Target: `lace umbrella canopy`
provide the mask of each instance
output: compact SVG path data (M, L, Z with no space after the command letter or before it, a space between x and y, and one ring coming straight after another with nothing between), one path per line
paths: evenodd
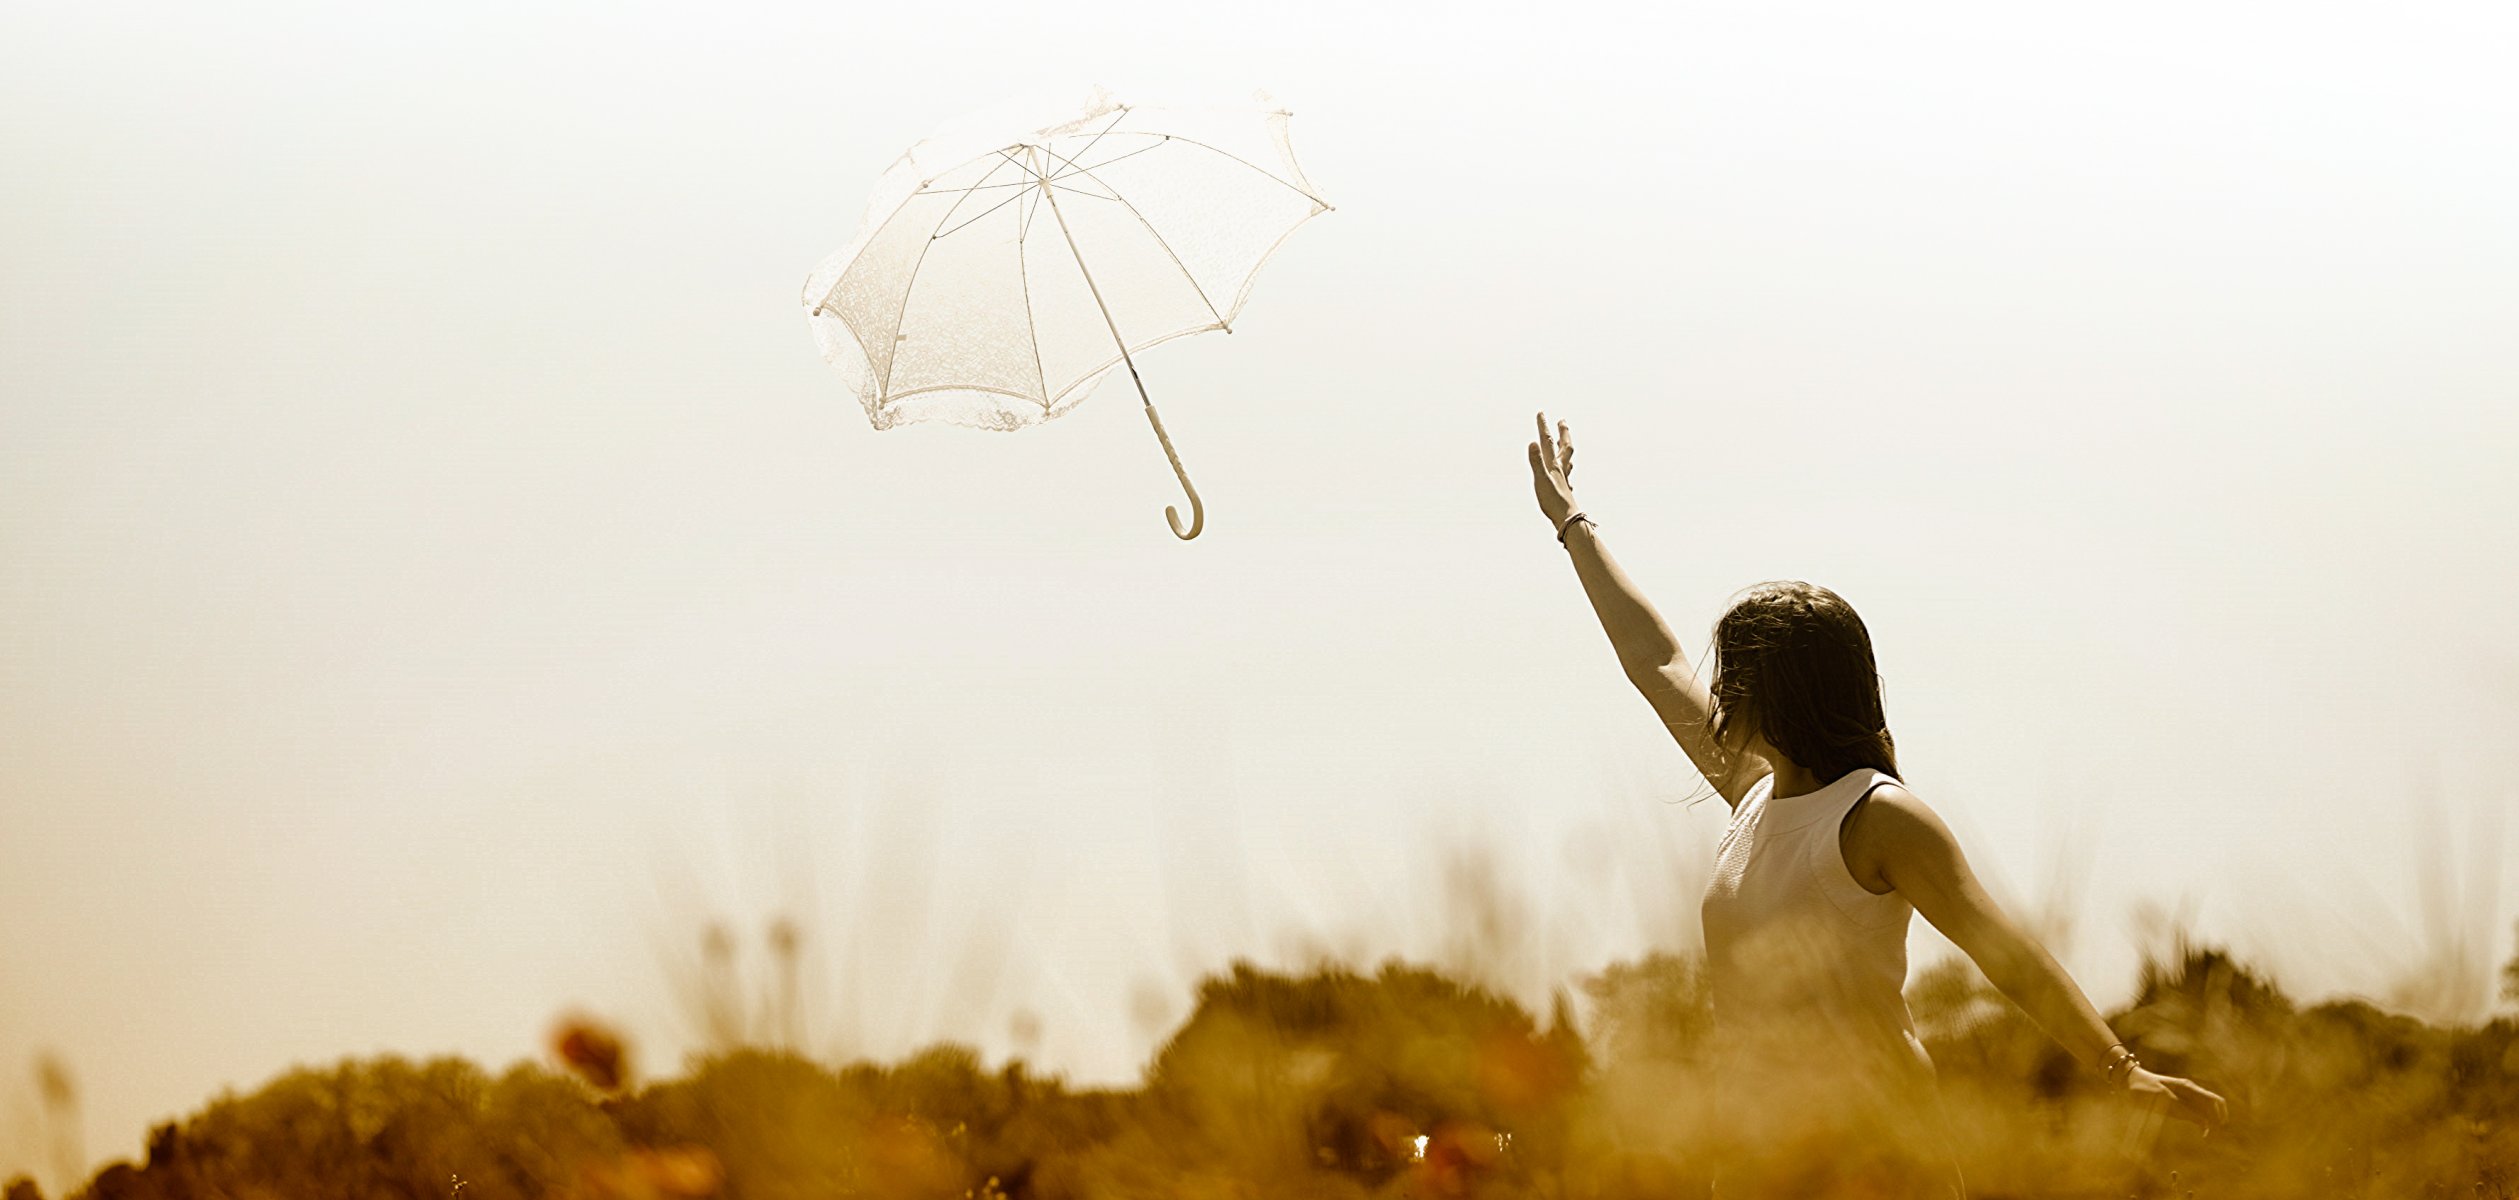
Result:
M1085 399L1112 368L1125 365L1192 508L1190 524L1166 508L1176 536L1192 539L1203 526L1203 509L1137 372L1133 355L1172 338L1233 327L1261 265L1297 226L1330 207L1301 173L1287 137L1288 111L1270 106L1153 107L1122 103L1098 87L1082 105L1047 120L995 113L963 118L908 150L882 177L852 242L810 274L802 297L825 358L849 376L876 429L925 420L1008 431L1060 417Z

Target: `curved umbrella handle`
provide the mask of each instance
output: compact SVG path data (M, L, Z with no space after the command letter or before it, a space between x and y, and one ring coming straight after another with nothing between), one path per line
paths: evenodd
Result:
M1197 537L1203 528L1204 518L1203 505L1195 488L1191 483L1170 440L1158 412L1148 400L1143 406L1168 460L1191 504L1192 521L1184 530L1176 506L1166 506L1165 514L1176 537L1186 541Z

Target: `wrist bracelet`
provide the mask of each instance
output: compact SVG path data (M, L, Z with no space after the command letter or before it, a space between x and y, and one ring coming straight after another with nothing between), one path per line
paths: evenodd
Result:
M2119 1084L2129 1079L2133 1070L2140 1067L2139 1059L2126 1047L2120 1043L2109 1048L2110 1060L2104 1065L2103 1072L2111 1084Z
M1581 522L1597 529L1597 523L1582 510L1576 509L1559 526L1557 537L1562 547L1567 546L1566 535L1575 523Z

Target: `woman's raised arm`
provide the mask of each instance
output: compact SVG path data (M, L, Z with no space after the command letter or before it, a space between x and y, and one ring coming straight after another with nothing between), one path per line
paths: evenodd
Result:
M1544 412L1537 415L1538 439L1528 446L1537 501L1568 550L1579 579L1629 680L1636 686L1701 773L1729 805L1736 806L1764 769L1754 755L1725 751L1711 736L1712 697L1665 622L1611 557L1594 526L1575 503L1570 483L1574 452L1570 428L1560 421L1552 432Z

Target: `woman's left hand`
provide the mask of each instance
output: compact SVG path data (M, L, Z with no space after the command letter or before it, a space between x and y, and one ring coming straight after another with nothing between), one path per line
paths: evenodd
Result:
M2223 1097L2188 1079L2162 1075L2137 1067L2130 1072L2126 1085L2129 1095L2138 1101L2209 1130L2227 1120L2228 1106Z

